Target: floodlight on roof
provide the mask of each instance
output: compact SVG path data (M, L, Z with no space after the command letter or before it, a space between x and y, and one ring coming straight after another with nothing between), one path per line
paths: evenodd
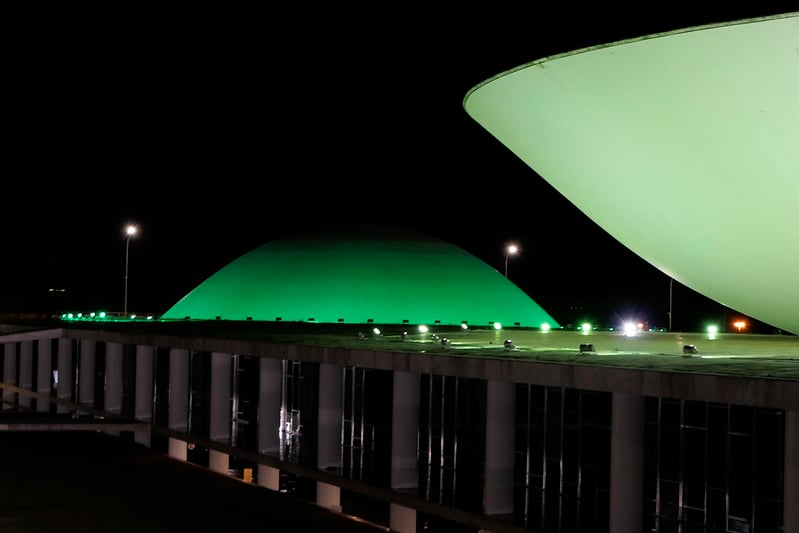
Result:
M596 351L594 345L591 343L581 343L579 346L579 350L581 354L586 353L595 353Z

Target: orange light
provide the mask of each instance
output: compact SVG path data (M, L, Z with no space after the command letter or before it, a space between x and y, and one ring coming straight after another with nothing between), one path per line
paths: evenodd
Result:
M746 321L742 320L738 320L734 322L733 321L733 326L737 329L739 333L744 329L746 329L747 325Z

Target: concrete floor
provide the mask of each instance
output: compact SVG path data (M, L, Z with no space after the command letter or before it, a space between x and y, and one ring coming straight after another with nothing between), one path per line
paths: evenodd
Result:
M28 432L0 431L0 530L4 533L109 532L120 533L233 532L237 531L264 532L324 531L329 532L374 533L386 530L349 519L298 499L169 458L146 448L104 433L78 431Z

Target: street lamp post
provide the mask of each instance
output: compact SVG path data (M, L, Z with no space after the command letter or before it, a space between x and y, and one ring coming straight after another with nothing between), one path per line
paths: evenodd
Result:
M131 237L137 233L138 228L134 225L131 224L126 227L125 231L126 235L125 258L124 294L124 305L123 316L127 318L128 294L128 275L129 253L129 245Z
M505 261L504 270L505 270L504 274L507 279L508 276L508 260L510 255L514 255L518 252L519 248L515 244L511 244L506 247L505 252Z
M672 318L673 286L673 278L670 278L669 289L669 308L668 315L669 327L669 331L672 331Z

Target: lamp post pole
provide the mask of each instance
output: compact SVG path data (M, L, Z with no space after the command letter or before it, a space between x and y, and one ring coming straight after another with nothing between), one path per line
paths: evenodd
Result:
M672 318L673 286L673 278L670 278L669 289L669 310L668 314L669 326L669 331L672 331Z
M131 237L136 234L138 228L134 225L128 225L126 228L126 236L125 259L124 293L124 305L123 316L127 318L128 312L127 313L128 302L128 276L129 254L129 246Z
M518 247L513 244L506 246L505 253L505 257L504 274L507 279L508 276L508 260L510 255L515 255L518 251Z

